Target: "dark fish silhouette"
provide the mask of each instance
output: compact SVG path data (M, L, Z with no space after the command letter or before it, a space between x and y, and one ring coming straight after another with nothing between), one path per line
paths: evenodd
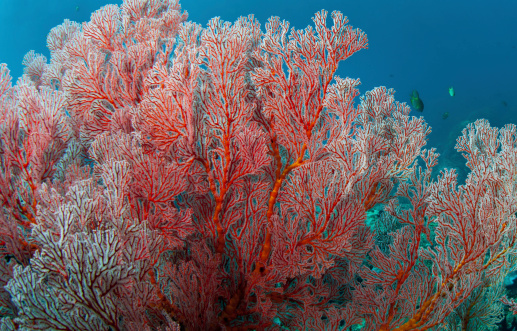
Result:
M417 111L422 112L424 109L424 105L422 100L420 99L419 94L416 90L413 90L411 94L410 93L410 98L411 104Z

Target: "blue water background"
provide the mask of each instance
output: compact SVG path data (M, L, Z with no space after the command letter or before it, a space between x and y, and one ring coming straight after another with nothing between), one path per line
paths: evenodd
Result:
M324 9L330 11L339 10L349 17L351 26L360 28L368 34L370 49L361 51L342 63L338 71L341 76L358 77L362 80L361 93L380 85L395 88L397 101L409 101L409 93L415 88L426 106L422 115L433 128L428 147L437 147L441 154L440 167L458 167L464 163L462 157L453 150L456 139L466 124L478 118L487 118L493 126L501 126L507 123L517 123L517 45L517 1L510 0L486 1L447 1L443 0L425 1L376 1L370 0L342 1L328 0L316 1L298 0L282 1L276 0L254 1L231 0L221 1L205 1L183 0L180 5L189 13L189 19L204 25L215 15L233 23L239 16L253 14L263 25L271 15L278 16L291 22L291 26L300 29L312 23L311 18L315 12ZM62 23L65 18L80 22L88 21L91 13L107 3L122 3L117 1L0 0L0 63L7 63L14 77L21 76L23 69L21 62L24 54L32 49L48 57L49 53L46 47L46 36L51 28ZM450 86L454 87L457 96L450 97L448 90ZM447 119L441 118L444 112L450 113Z

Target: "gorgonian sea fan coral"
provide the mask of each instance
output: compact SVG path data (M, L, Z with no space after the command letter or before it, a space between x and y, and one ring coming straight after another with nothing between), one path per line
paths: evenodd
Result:
M108 5L92 14L90 22L81 25L67 20L50 32L47 43L51 53L50 62L32 51L24 58L25 73L14 87L6 65L0 65L0 180L1 300L3 329L54 330L180 330L262 330L266 329L337 330L359 325L368 330L488 328L499 320L501 306L485 304L501 297L500 282L513 259L515 239L516 128L512 124L498 130L482 120L468 126L456 145L466 158L471 172L465 184L458 187L454 170L445 170L435 180L430 176L438 156L433 149L423 150L430 129L422 118L411 116L407 104L395 102L393 90L380 87L365 93L357 106L359 80L336 76L339 63L368 45L365 33L351 27L340 12L332 12L332 27L327 26L327 11L315 13L313 26L299 31L273 16L262 30L254 16L240 18L233 24L213 18L205 28L190 21L174 0L127 0L120 6ZM367 211L378 210L383 217L367 223Z

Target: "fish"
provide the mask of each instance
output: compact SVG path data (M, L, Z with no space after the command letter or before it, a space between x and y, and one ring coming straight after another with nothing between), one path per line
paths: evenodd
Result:
M451 97L454 97L455 95L455 91L453 87L451 87L453 86L449 87L449 93Z
M417 111L422 112L424 109L424 105L422 100L420 99L418 91L415 90L414 89L410 95L410 100L411 104Z
M444 119L444 120L448 118L449 116L449 112L444 112L442 115L442 119Z

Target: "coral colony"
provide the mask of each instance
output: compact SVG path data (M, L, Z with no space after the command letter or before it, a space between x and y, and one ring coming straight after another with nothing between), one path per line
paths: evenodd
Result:
M6 65L0 65L0 178L1 302L2 330L279 330L482 330L492 328L501 318L504 304L517 311L517 305L503 294L502 280L515 259L517 196L517 134L515 125L493 128L483 119L467 126L455 147L466 158L470 173L464 185L458 185L454 169L430 176L439 156L434 149L423 150L430 129L422 117L411 116L408 104L395 102L394 91L380 86L359 97L359 80L336 76L339 63L368 45L364 32L350 27L342 13L321 11L313 16L314 25L302 30L290 29L289 23L273 16L263 29L253 16L242 17L232 24L214 17L205 28L189 21L177 2L169 0L127 0L121 6L107 5L92 14L91 21L81 25L67 20L50 31L47 41L51 60L31 51L24 59L25 71L14 87Z

